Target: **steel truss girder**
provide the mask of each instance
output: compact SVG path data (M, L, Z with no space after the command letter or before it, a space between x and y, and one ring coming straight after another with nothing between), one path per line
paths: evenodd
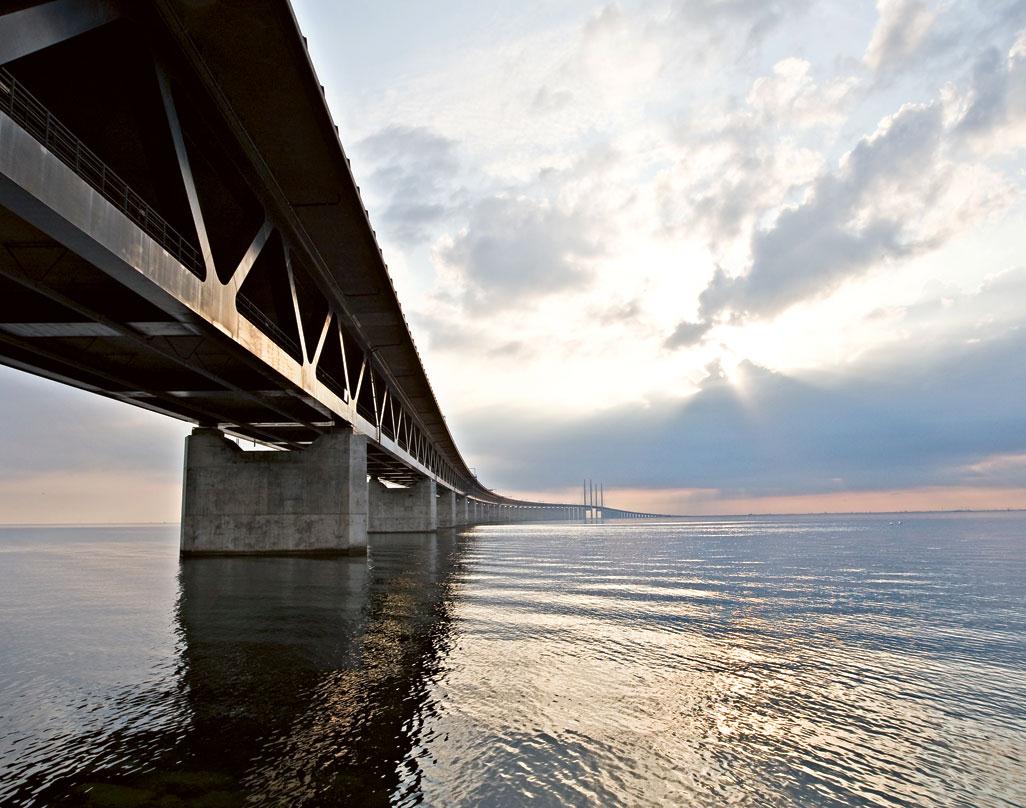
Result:
M343 401L316 378L316 366L306 357L299 363L237 310L238 282L221 283L216 272L207 272L203 280L192 273L69 168L43 148L5 113L0 113L0 203L170 315L174 320L193 326L198 323L249 352L286 389L320 405L331 417L349 422L358 431L377 441L384 452L421 474L458 490L464 490L445 469L431 468L421 440L407 450L379 432L380 415L376 411L373 421L356 412L356 396ZM117 323L8 268L3 273L53 299L171 361L182 363L219 385L232 390L231 383L195 366ZM293 415L237 387L233 391L243 397L249 397L292 420ZM367 356L363 357L361 378L370 372ZM317 432L322 431L308 421L305 425ZM260 434L257 439L268 440L267 434Z
M409 375L404 364L398 377L374 352L401 345L369 340L359 318L351 314L346 295L323 262L274 176L203 64L165 1L153 4L181 46L200 86L226 120L259 183L264 219L231 274L215 264L204 206L191 168L189 148L166 65L153 58L151 66L202 259L202 272L192 272L57 156L45 150L13 118L0 111L0 204L164 312L171 322L150 324L117 322L9 266L1 273L89 319L92 325L64 324L66 336L81 334L121 340L203 377L217 388L211 391L166 391L133 384L132 379L107 373L106 380L126 389L97 391L138 405L202 421L214 414L225 430L277 446L299 446L306 441L283 440L279 430L301 429L314 435L343 420L372 440L372 466L393 482L427 476L445 486L483 502L512 504L456 469L429 438L430 431L396 379ZM0 63L43 49L119 18L119 4L113 0L53 0L0 16ZM281 238L289 301L301 359L296 359L269 333L239 310L240 289L276 231ZM205 338L230 342L238 358L270 383L270 389L250 390L163 345L160 339L200 332ZM60 335L61 323L37 323L0 327L0 340L27 354L45 355L57 366L68 366L68 357L39 346L39 340ZM294 260L299 254L328 310L322 322L304 324ZM317 372L327 341L338 338L345 383L341 396L318 379ZM209 402L228 396L251 402L271 416L242 423ZM318 414L304 419L277 402L294 399ZM162 396L175 399L175 410L161 410ZM343 339L343 327L355 338L356 350ZM101 369L93 370L96 381L104 379ZM350 378L359 366L354 390ZM540 508L545 503L522 503ZM437 430L438 416L430 417Z

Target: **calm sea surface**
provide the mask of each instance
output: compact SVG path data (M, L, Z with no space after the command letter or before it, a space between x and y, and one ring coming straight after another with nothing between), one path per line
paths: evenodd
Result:
M477 805L861 805L1026 806L1026 515L967 515L765 518L479 527L462 533L375 539L365 560L203 559L179 563L175 527L0 528L0 805L166 806Z

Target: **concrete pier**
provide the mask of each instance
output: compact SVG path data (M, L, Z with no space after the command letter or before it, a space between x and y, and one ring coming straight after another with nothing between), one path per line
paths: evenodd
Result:
M367 552L368 502L366 479L366 438L345 428L322 435L305 450L288 452L258 451L246 452L216 429L197 428L186 440L181 539L181 555L264 554L359 554Z
M453 491L443 488L437 499L437 527L440 529L456 527L459 523L457 511L457 496Z
M406 488L389 488L377 480L371 480L368 486L369 519L368 532L373 533L430 532L438 530L438 500L435 480L425 478L414 485Z

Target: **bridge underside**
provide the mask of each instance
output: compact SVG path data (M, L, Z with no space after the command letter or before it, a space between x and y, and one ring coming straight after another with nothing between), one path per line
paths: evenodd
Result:
M339 423L348 423L373 439L368 455L371 473L398 484L409 484L426 475L457 489L474 488L434 403L400 311L350 175L316 165L323 144L323 109L310 111L300 64L285 52L302 43L281 34L292 23L287 3L233 12L268 41L248 43L283 59L274 86L293 83L285 121L275 116L271 97L261 98L267 114L242 122L220 86L208 86L174 37L194 34L160 25L157 7L97 0L50 0L0 15L0 163L0 241L0 362L282 449L299 449ZM333 205L276 198L270 191L298 181L296 158L307 160L303 191L331 198L318 184L335 183ZM254 139L270 137L269 126L290 152L270 163L268 154L253 151ZM245 59L225 58L225 82L243 80ZM329 247L336 260L348 259L344 272L324 266ZM334 132L330 132L340 162L349 172Z
M161 0L143 4L109 0L48 0L18 3L0 18L0 363L197 424L196 445L207 445L225 475L238 473L263 494L247 501L244 492L206 482L202 496L186 485L185 513L233 538L209 542L208 550L247 542L246 551L350 549L365 546L367 528L401 525L434 530L441 512L443 524L582 516L579 507L517 502L486 489L464 462L437 406L288 2L207 3ZM345 504L302 493L319 485L305 460L345 444L354 455L332 456L337 472L330 482ZM213 441L212 429L296 455L288 458L240 457ZM313 547L299 547L280 528L289 513L313 536ZM296 496L279 496L282 484Z
M0 359L4 364L121 401L206 426L215 426L230 434L270 446L296 449L313 442L318 436L339 423L339 417L301 389L288 386L252 353L196 318L176 318L11 211L0 206ZM422 476L375 445L368 448L368 468L371 475L399 484L411 484Z

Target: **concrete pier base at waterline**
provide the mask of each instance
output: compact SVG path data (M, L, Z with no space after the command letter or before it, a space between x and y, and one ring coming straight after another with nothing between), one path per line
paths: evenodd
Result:
M368 485L369 520L368 529L370 533L396 533L433 532L438 529L438 508L437 485L433 479L424 478L415 484L405 488L391 488L376 480L371 480Z
M291 555L365 554L367 549L368 518L367 439L346 428L320 435L312 445L300 451L244 451L215 428L196 428L186 441L181 536L181 555Z
M464 526L468 524L468 500L466 496L459 495L452 491L442 488L439 493L437 499L437 528L442 529Z

